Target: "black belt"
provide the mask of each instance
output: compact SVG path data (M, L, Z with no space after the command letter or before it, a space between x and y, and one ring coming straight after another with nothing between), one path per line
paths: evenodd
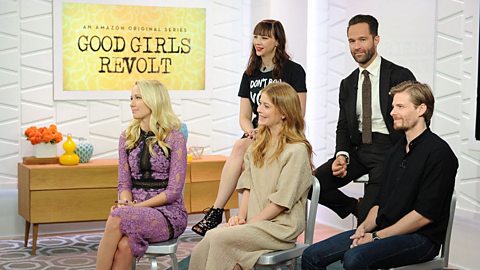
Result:
M147 178L149 179L142 178L140 179L132 179L132 188L141 189L163 189L167 187L168 185L168 179L155 179Z

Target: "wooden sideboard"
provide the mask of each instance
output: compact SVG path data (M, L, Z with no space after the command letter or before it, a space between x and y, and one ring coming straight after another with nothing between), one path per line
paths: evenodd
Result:
M118 160L97 159L84 164L73 166L63 166L58 164L32 165L18 164L18 212L25 220L25 232L24 245L27 246L29 237L30 225L33 225L32 240L32 254L36 254L36 246L39 224L93 221L101 221L107 219L110 209L117 197L118 169ZM194 160L188 163L184 195L186 208L189 213L200 213L205 208L212 206L215 199L222 169L226 159L224 156L203 156L202 159ZM236 192L227 204L225 214L228 221L229 209L238 207L238 196Z
M198 213L203 212L204 209L212 206L215 200L218 189L221 174L226 158L225 156L217 155L205 155L200 159L194 159L188 163L185 190L185 205L189 213ZM227 221L231 215L229 209L238 208L238 193L235 191L225 206L225 217Z
M118 160L93 160L89 163L72 166L63 166L58 164L38 165L30 165L18 164L18 212L26 221L25 226L24 245L27 246L31 224L33 225L32 242L32 254L36 254L36 246L39 224L70 222L95 221L106 220L113 202L117 199Z

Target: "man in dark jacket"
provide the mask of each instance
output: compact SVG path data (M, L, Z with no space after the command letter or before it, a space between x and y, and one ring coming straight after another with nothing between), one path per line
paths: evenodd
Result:
M326 206L338 214L342 219L351 214L357 216L359 223L364 220L378 192L381 179L383 155L400 138L400 134L393 129L393 121L390 115L392 98L388 94L391 88L404 81L416 79L410 70L395 64L379 56L376 49L380 39L378 35L378 22L372 15L357 15L350 19L347 31L348 40L352 56L360 66L340 83L339 104L340 109L336 133L336 145L335 156L316 169L315 174L321 185L321 191L319 203ZM369 180L365 187L365 193L361 201L343 194L339 188L366 174L370 175Z

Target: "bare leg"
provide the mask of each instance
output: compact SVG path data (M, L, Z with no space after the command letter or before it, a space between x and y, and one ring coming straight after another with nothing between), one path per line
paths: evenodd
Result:
M97 252L96 270L111 270L114 259L114 255L116 254L119 243L122 238L122 234L120 230L120 223L121 219L119 217L115 217L109 216L109 217L106 223L106 227Z
M131 249L129 245L128 238L127 236L123 236L118 244L118 248L114 256L114 260L113 262L112 269L119 270L127 270L131 269L132 261L134 259L132 253Z
M237 141L233 147L231 155L227 159L222 171L218 193L213 207L209 209L204 218L192 227L193 231L203 236L207 231L216 227L222 222L223 209L234 191L237 184L237 182L242 170L243 160L245 154L248 147L253 141L253 140L246 138Z
M239 178L242 171L244 156L247 149L253 141L253 140L246 138L237 141L234 146L231 153L226 162L223 168L221 176L219 188L216 199L214 203L214 208L224 208L227 202L230 198L236 187Z

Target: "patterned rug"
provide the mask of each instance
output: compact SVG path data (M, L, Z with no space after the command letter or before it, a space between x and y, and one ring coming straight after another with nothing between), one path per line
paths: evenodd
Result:
M0 270L65 270L69 269L76 270L88 270L95 269L96 254L98 246L103 233L88 233L82 234L45 237L47 236L39 237L37 243L37 256L31 255L31 240L28 247L23 247L23 240L0 240ZM179 261L180 270L187 270L192 249L202 238L191 231L189 226L186 231L179 238L179 243L177 251L177 257ZM170 269L170 258L167 256L157 258L159 269ZM150 265L146 258L142 258L137 265L137 270L148 270ZM343 269L341 263L334 263L328 267L328 270L338 270ZM296 269L301 269L300 264Z
M11 270L22 270L26 269L33 270L52 270L75 269L82 270L95 269L96 252L102 235L102 233L91 233L87 234L68 235L64 236L39 237L37 244L37 256L31 255L31 240L28 247L23 247L23 240L0 240L0 269ZM202 238L194 233L188 228L185 232L179 239L177 254L179 261L188 256L193 248ZM166 269L170 267L170 258L167 256L157 258L159 269ZM137 270L145 270L149 269L148 259L143 258L137 265Z

